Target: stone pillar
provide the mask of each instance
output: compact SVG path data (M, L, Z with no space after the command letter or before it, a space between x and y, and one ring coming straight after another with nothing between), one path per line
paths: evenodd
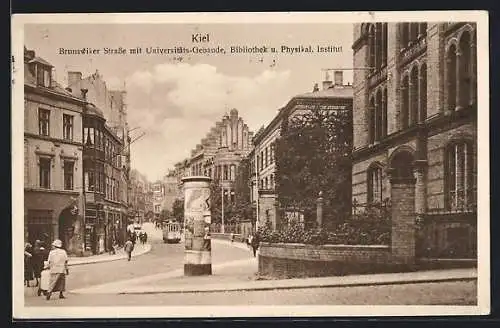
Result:
M416 160L415 163L414 172L416 177L415 192L415 210L417 217L422 218L425 213L427 208L426 184L425 182L426 178L427 160Z
M392 211L391 215L392 219L391 244L391 255L393 264L406 265L412 266L415 261L415 242L416 238L415 221L415 179L409 178L403 178L391 177L391 195Z
M204 176L191 176L182 179L184 194L184 225L185 243L184 276L207 275L212 275L211 256L211 244L209 227L211 222L210 209L210 186L211 178Z
M322 228L323 214L323 206L324 200L322 196L323 194L320 190L317 200L317 227L318 229Z
M455 80L456 86L456 106L455 110L457 111L463 109L462 98L462 83L461 79L462 75L462 64L463 66L461 53L457 48L456 57L456 67L455 65L456 73L456 82Z
M471 67L471 71L469 72L471 80L470 87L470 105L472 105L476 103L477 91L477 84L476 55L475 34L476 33L474 33L470 47L470 56L471 64L470 62Z

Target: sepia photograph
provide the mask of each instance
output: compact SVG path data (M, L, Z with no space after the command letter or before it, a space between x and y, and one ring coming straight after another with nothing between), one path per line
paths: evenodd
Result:
M13 318L128 318L298 316L465 315L490 313L489 228L489 76L488 57L488 14L480 11L422 12L138 14L56 14L14 15L12 26L12 183Z

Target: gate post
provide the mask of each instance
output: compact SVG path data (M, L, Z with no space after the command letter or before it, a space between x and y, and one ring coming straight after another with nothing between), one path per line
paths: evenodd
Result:
M211 256L211 244L209 227L211 222L210 207L210 186L211 178L204 176L193 176L180 179L183 183L184 197L184 236L185 242L184 273L185 276L212 275Z

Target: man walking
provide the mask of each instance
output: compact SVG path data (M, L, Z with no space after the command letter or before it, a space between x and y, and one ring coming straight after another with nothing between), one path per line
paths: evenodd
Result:
M62 247L62 241L58 239L51 244L55 248L49 252L48 261L50 273L50 282L46 297L47 300L49 300L51 296L52 292L59 291L59 298L64 300L65 296L62 294L65 290L66 275L68 274L68 257L66 251Z
M134 244L131 239L128 239L124 246L124 249L127 255L128 262L129 261L131 260L131 254L134 248Z

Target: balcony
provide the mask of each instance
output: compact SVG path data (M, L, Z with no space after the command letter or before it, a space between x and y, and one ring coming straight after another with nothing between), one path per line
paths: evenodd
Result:
M373 88L381 83L387 79L387 66L385 66L378 70L376 71L369 76L368 79L369 88Z
M408 46L405 48L401 49L400 58L400 66L402 66L406 65L412 61L425 52L427 48L427 44L426 35L423 35L416 40L415 40Z

